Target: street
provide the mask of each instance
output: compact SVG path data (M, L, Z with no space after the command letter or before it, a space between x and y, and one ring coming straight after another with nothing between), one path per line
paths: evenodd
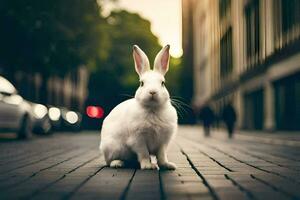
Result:
M104 159L98 150L99 140L99 133L93 132L83 132L79 134L67 133L58 133L48 137L38 137L28 141L0 140L0 199L134 199L240 199L300 199L300 134L282 134L276 133L272 134L246 133L239 134L230 141L222 131L212 131L212 137L204 138L201 127L193 127L185 126L179 128L178 135L169 150L169 160L177 164L178 168L174 171L142 171L138 169L113 169L105 166Z

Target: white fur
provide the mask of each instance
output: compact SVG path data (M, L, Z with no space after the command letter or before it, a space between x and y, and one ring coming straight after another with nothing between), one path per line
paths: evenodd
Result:
M163 66L158 70L151 71L147 65L143 65L146 59L148 60L142 50L135 46L133 56L142 56L134 60L137 72L144 84L137 89L135 97L121 103L114 108L105 119L102 127L100 149L104 154L107 164L113 167L122 167L124 162L137 159L142 169L157 169L157 166L150 161L150 155L156 156L159 168L171 169L175 169L176 165L168 161L166 153L167 147L172 138L175 134L177 130L177 114L175 109L171 104L169 94L166 88L162 83L164 80L164 75L168 69L168 66ZM158 56L164 52L169 56L169 47L167 46L161 50ZM160 62L159 56L155 62ZM135 62L141 61L139 64ZM153 65L157 67L157 63ZM151 92L156 94L151 94Z

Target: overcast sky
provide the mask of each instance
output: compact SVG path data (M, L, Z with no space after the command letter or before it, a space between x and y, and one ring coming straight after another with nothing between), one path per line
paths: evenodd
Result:
M138 13L143 17L151 21L153 33L159 38L161 45L171 44L171 56L178 57L182 55L181 35L181 0L119 0L115 7ZM106 4L105 10L110 10L113 8L112 4Z

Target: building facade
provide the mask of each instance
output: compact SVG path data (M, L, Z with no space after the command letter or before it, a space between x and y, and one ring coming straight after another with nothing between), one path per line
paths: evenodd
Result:
M190 10L192 28L183 25L183 32L192 31L193 57L193 80L194 84L193 101L194 106L200 108L206 105L211 106L216 113L221 113L225 105L232 104L237 112L238 120L238 127L246 129L269 130L300 130L300 4L299 0L182 0L183 5L189 4ZM183 48L187 45L183 39ZM187 16L184 9L183 16Z

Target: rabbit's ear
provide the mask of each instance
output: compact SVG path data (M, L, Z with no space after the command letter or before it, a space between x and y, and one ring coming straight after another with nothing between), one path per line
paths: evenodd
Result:
M159 72L164 75L165 75L169 68L169 63L170 55L169 53L170 45L166 45L166 46L162 48L162 49L157 55L154 62L154 70Z
M150 70L150 64L148 59L145 53L136 45L134 45L133 48L133 56L135 65L135 69L136 71L139 75L140 76L145 72L149 70Z

